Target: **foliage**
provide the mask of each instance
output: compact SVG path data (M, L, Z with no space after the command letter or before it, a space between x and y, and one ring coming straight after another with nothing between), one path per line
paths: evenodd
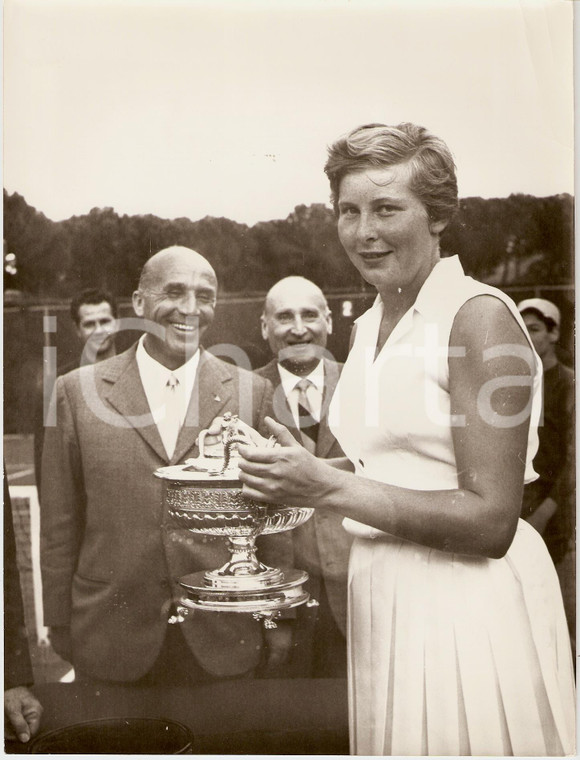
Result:
M4 193L4 252L16 254L17 276L11 277L10 286L37 298L66 298L84 287L102 286L120 297L128 297L134 289L143 263L152 254L168 245L181 244L197 249L210 260L216 270L222 290L232 293L265 292L278 278L291 274L304 274L328 291L368 289L343 252L337 237L334 211L322 204L300 205L284 220L261 222L251 227L223 218L206 217L198 221L182 218L170 220L151 215L119 216L113 208L94 208L88 214L55 223L27 204L21 195ZM459 213L444 234L441 246L446 253L458 253L466 270L475 276L503 285L544 283L561 284L573 282L573 199L566 194L543 198L516 194L502 199L465 198L461 201Z

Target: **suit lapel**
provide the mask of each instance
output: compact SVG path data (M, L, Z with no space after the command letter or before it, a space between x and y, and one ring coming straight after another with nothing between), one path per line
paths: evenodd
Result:
M105 396L113 408L122 415L125 419L148 444L164 462L178 463L194 446L198 435L201 430L208 427L212 420L223 411L227 411L233 392L233 378L226 365L202 349L198 370L184 424L179 434L173 456L169 461L157 427L153 420L140 376L133 346L128 352L118 357L120 361L111 366L102 379L111 386Z
M184 423L177 440L174 454L171 461L175 463L181 461L194 446L200 431L209 427L213 419L228 410L234 388L233 375L229 371L226 364L218 360L202 348L197 374Z
M158 430L153 420L140 376L135 356L136 346L134 346L127 352L119 356L119 360L126 360L112 363L103 377L105 383L111 384L110 390L104 394L109 402L150 446L161 459L167 462L167 455Z
M328 426L327 415L329 405L339 379L341 365L335 362L324 359L324 389L321 412L321 423L319 429L316 450L316 456L325 457L336 441ZM271 381L276 393L275 403L281 404L284 410L278 410L277 418L287 427L300 444L301 436L299 429L295 425L293 416L281 383L277 360L274 359L259 372L261 376Z
M288 429L296 439L298 443L301 443L301 434L296 424L283 387L277 361L274 359L265 367L262 376L269 380L272 384L274 389L274 397L273 401L275 414L276 419ZM277 409L278 405L282 408Z

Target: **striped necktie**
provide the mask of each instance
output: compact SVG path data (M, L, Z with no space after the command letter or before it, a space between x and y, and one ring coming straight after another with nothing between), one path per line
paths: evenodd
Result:
M313 410L307 395L307 388L314 384L309 380L303 377L295 386L298 396L298 418L301 441L304 447L309 451L314 454L316 450L316 446L318 437L319 423L314 415Z

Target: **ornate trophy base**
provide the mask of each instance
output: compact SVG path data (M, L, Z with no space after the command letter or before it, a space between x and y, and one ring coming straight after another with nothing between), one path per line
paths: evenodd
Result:
M187 594L180 600L185 608L219 612L253 613L255 618L263 618L267 626L280 611L298 606L308 601L310 595L301 586L309 578L306 572L294 569L282 572L268 573L262 585L259 576L251 576L219 578L203 571L185 576L178 581Z
M181 601L185 606L194 609L212 610L214 612L263 612L289 609L308 601L309 595L301 586L308 580L308 574L302 570L286 570L281 574L282 580L267 579L263 585L259 585L259 576L249 576L233 578L222 578L222 583L215 585L208 583L210 573L202 572L186 575L180 579L179 584L187 594Z

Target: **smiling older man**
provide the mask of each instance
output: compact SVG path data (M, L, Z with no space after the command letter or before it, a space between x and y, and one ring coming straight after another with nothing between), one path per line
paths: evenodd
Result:
M257 429L272 406L270 384L248 371L226 363L204 350L200 342L213 320L217 294L217 275L202 254L176 245L159 252L146 262L132 304L146 331L136 345L112 359L78 369L58 379L56 389L56 426L46 429L43 463L43 489L41 503L41 552L45 618L55 650L74 665L78 677L98 680L155 684L188 684L219 677L251 674L262 658L264 638L261 626L249 616L229 613L198 612L181 625L167 625L181 590L176 581L185 574L221 565L229 558L223 540L196 536L174 526L162 508L162 482L152 474L158 467L178 463L197 454L196 439L215 417L229 411Z
M329 429L326 415L342 366L331 358L326 349L328 336L332 331L332 316L325 297L320 288L308 279L296 275L279 280L267 294L261 319L262 336L268 342L274 358L255 373L271 382L274 387L274 413L278 420L289 428L296 439L318 457L327 458L343 457L344 453ZM352 539L342 527L342 518L325 510L316 509L312 518L291 532L294 552L294 565L309 572L308 588L312 597L319 601L318 613L315 623L310 626L303 610L299 611L297 622L285 624L293 627L293 654L284 674L303 677L342 677L346 675L346 624L348 559Z

